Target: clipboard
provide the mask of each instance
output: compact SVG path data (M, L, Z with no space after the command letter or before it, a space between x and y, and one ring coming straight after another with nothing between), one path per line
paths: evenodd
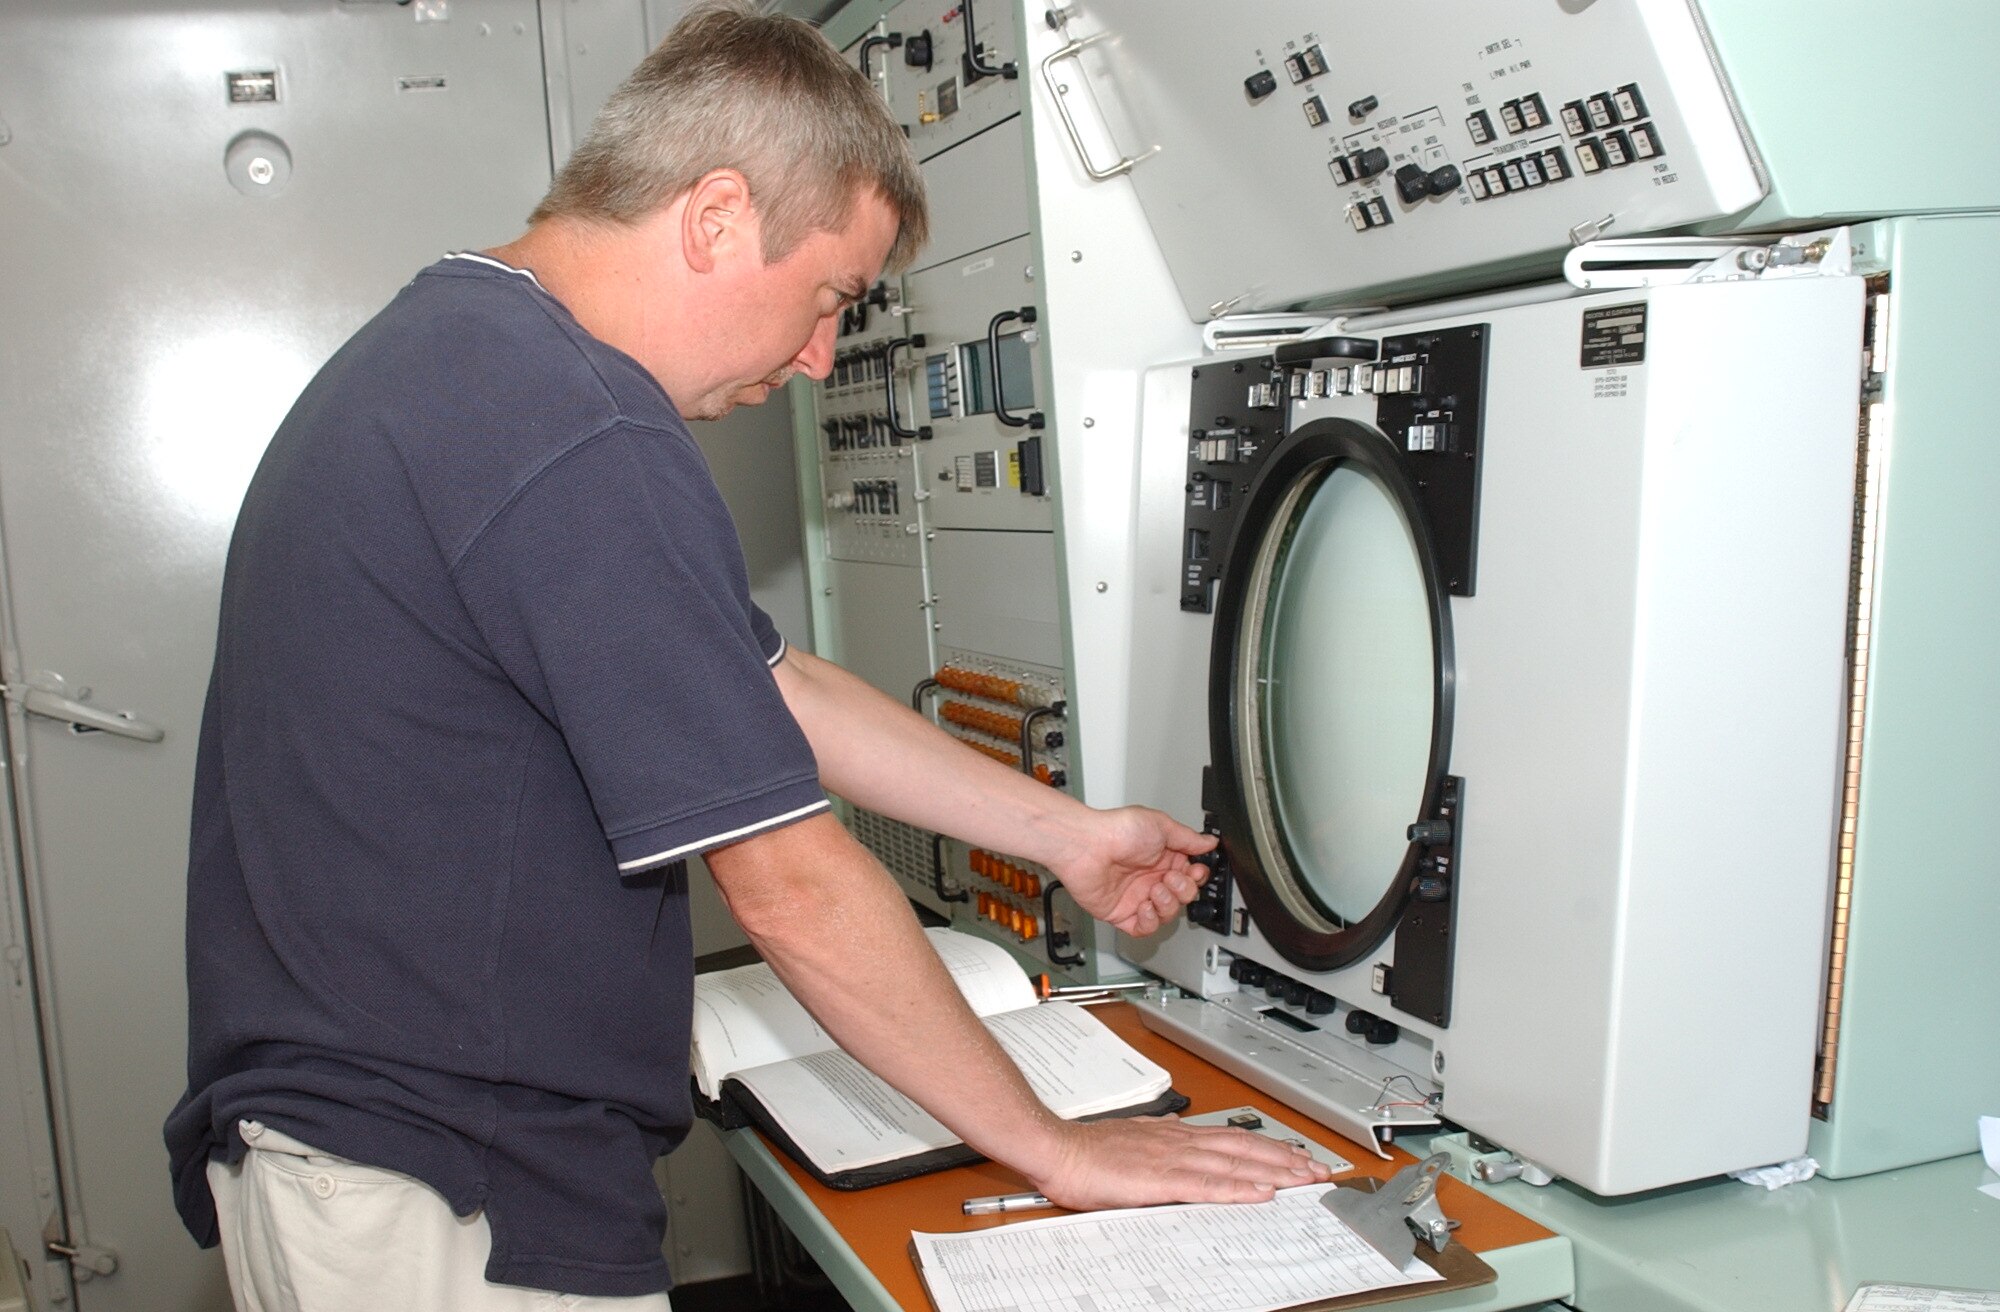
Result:
M1334 1312L1339 1309L1367 1307L1448 1291L1475 1287L1497 1282L1497 1273L1474 1252L1454 1238L1440 1253L1421 1243L1415 1243L1415 1256L1443 1277L1442 1281L1372 1290L1301 1304L1286 1312ZM1384 1183L1373 1176L1342 1183L1342 1188L1355 1188L1372 1194Z
M1441 1251L1436 1251L1414 1240L1415 1256L1438 1273L1442 1280L1410 1285L1397 1285L1290 1305L1281 1312L1339 1312L1343 1309L1368 1307L1496 1283L1498 1274L1476 1254L1455 1238ZM907 1249L932 1312L939 1309L913 1237ZM1373 1194L1383 1182L1370 1177L1363 1177L1339 1186Z

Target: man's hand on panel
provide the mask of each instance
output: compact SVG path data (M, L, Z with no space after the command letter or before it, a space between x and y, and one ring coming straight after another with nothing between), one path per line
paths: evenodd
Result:
M1208 868L1190 859L1215 848L1216 838L1195 831L1154 809L1134 806L1093 812L1078 849L1049 865L1078 904L1094 916L1132 935L1150 935L1174 918L1197 895L1208 874Z

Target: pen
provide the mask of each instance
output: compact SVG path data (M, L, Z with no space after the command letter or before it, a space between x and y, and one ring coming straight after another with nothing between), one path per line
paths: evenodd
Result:
M962 1212L969 1216L1024 1210L1045 1209L1053 1206L1048 1198L1039 1193L1019 1193L1004 1195L977 1197L965 1200L962 1205Z

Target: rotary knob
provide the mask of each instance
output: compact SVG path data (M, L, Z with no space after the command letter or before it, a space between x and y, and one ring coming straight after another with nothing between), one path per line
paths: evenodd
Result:
M1427 174L1420 165L1409 163L1397 168L1395 179L1398 194L1405 203L1416 204L1431 194Z

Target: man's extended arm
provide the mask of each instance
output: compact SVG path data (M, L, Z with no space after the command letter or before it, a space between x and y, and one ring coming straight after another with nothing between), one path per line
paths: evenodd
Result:
M1147 807L1098 810L964 747L926 720L837 666L794 649L775 670L783 696L814 748L824 786L862 807L993 850L1040 863L1054 872L1084 909L1129 933L1150 934L1192 900L1207 871L1188 859L1211 848L1214 841Z

